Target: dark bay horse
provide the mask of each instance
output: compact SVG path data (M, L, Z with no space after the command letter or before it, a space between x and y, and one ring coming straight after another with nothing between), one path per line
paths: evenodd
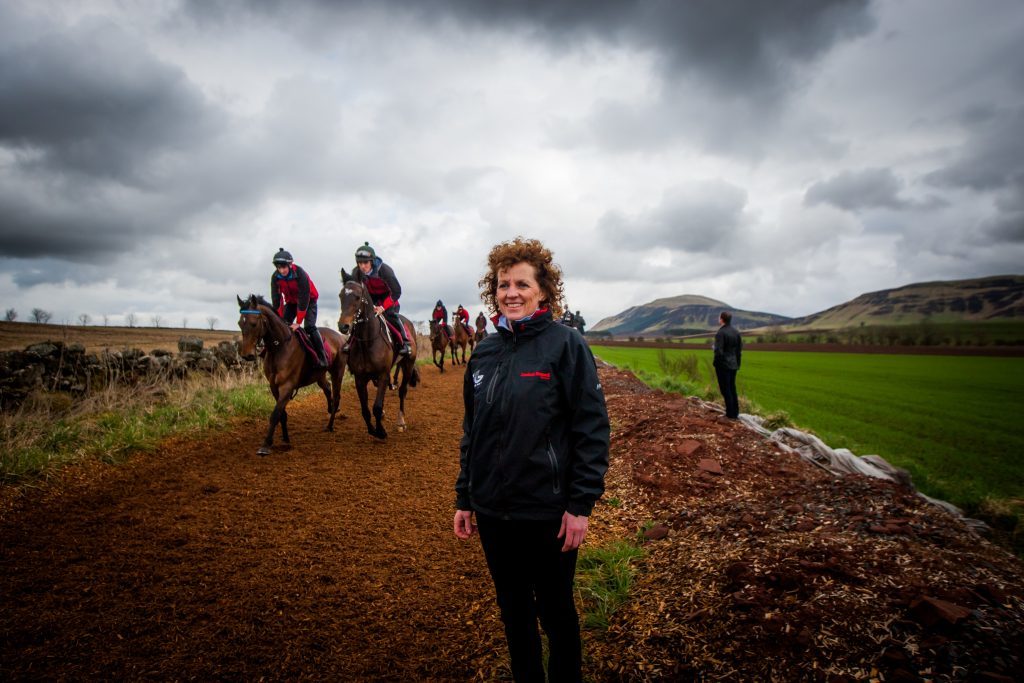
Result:
M449 338L437 320L432 319L429 324L430 326L430 337L432 348L432 358L435 365L444 373L444 363L446 350L449 345ZM454 345L452 349L454 365ZM438 352L440 352L440 360L438 360Z
M398 388L399 399L398 430L405 431L404 406L408 387L418 385L419 375L415 365L417 349L415 332L412 323L403 316L399 316L401 324L405 326L412 350L408 356L396 356L393 337L396 333L389 330L383 317L375 313L373 303L365 287L342 268L343 287L339 294L341 306L338 328L342 334L350 334L348 368L354 379L368 433L377 438L385 440L387 433L382 423L384 398L390 382L390 372L394 365L396 377L401 370L401 382ZM371 424L371 413L368 407L368 390L367 385L371 380L376 385L376 395L373 405L374 424Z
M466 364L466 347L468 346L471 353L475 343L472 335L467 329L465 324L459 319L457 314L453 314L453 340L451 344L452 348L452 360L453 364ZM461 361L457 361L455 353L457 347L461 349Z
M345 355L341 350L344 340L340 334L328 328L318 328L324 343L334 354L327 369L319 368L306 352L297 336L262 296L251 294L247 301L237 297L240 310L239 326L242 332L242 339L239 350L241 356L251 359L257 352L257 347L262 343L263 370L277 404L270 415L269 426L263 445L256 451L261 456L270 454L276 425L280 423L284 446L290 446L287 424L286 405L301 387L316 383L324 392L330 417L324 431L333 431L335 418L339 408L342 378L346 365Z
M475 324L476 330L473 336L474 343L477 344L485 338L488 334L486 329L487 319L481 311L475 320Z

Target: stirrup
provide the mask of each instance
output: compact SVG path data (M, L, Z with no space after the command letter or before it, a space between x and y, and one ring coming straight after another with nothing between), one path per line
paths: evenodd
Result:
M411 348L409 342L404 342L398 353L401 355L406 356L411 353Z

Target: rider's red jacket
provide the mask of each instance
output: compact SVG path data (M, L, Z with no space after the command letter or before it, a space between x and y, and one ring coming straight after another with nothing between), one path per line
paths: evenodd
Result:
M432 314L432 319L439 322L443 326L447 326L447 309L443 306L440 308L435 307Z
M308 274L299 266L292 263L288 275L282 276L275 271L271 279L272 304L280 316L284 317L284 306L291 304L296 304L296 323L301 325L305 317L310 300L317 301L318 297L317 289Z
M463 309L455 311L456 313L463 322L468 326L469 320L469 314L467 310Z

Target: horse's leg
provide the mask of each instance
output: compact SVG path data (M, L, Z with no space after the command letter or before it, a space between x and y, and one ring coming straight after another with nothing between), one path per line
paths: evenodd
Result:
M404 363L402 379L398 392L399 398L399 406L397 426L399 432L404 432L407 427L404 418L404 404L412 371L413 373L412 363Z
M327 403L327 411L329 415L329 422L323 431L333 431L334 414L335 410L332 402L331 387L327 379L327 372L325 372L317 377L317 382L325 396Z
M271 390L277 400L275 407L270 416L268 430L262 446L257 450L257 454L263 456L270 454L273 443L273 434L279 422L281 423L283 440L287 444L286 421L285 407L290 398L290 391L284 391L275 385L272 385Z
M373 415L375 419L375 428L373 435L377 438L386 440L387 434L382 422L384 412L383 407L388 385L388 379L390 373L388 369L379 379L377 392L373 407Z
M368 389L367 387L368 377L364 376L362 377L357 377L355 383L363 417L369 434L374 436L374 430L371 421L371 414L368 405Z
M333 431L334 422L340 409L340 396L342 383L344 374L345 366L341 364L340 370L331 370L332 397L330 403L332 409L330 419L328 424L327 431ZM344 415L340 416L344 419Z

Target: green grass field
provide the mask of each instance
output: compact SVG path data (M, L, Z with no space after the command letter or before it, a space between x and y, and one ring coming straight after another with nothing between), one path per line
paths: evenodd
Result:
M811 430L832 447L846 447L858 455L873 453L910 472L919 490L974 511L984 502L1020 502L1024 494L1024 358L849 354L752 351L745 353L737 384L741 395L753 401L765 412L785 410L799 428ZM613 365L661 374L657 349L594 346L594 354ZM666 354L697 354L705 382L715 383L707 374L705 359L710 363L711 351L665 350Z

